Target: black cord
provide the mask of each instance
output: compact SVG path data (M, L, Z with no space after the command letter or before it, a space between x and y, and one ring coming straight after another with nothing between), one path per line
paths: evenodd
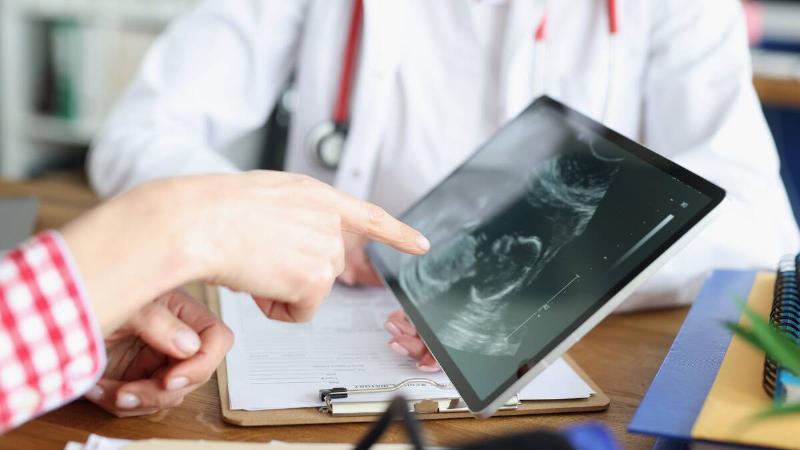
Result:
M568 439L557 432L545 430L537 430L529 432L509 435L471 443L459 448L462 450L513 450L530 449L553 450L575 450L576 447L572 445ZM598 448L606 448L599 445Z
M386 430L393 420L400 418L403 422L412 445L415 450L424 450L425 448L421 435L419 423L409 410L407 400L401 396L397 396L392 401L387 409L360 442L356 445L355 450L366 450L372 447L375 443Z
M565 436L557 432L545 430L534 431L504 436L476 442L459 447L463 450L508 450L531 449L562 450L574 450L575 448ZM404 397L400 396L394 398L387 409L360 442L355 446L355 450L368 450L373 446L391 424L393 420L402 420L414 450L425 450L421 434L419 422L409 410L408 403Z

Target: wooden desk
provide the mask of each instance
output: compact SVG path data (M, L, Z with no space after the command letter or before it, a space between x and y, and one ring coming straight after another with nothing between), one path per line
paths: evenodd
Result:
M585 421L600 421L611 427L625 449L648 449L652 447L653 439L628 434L625 430L641 398L656 372L686 314L686 308L654 312L612 316L604 321L570 352L577 361L612 399L609 410L601 413L501 418L487 420L459 419L426 422L424 426L431 440L439 444L451 444L487 436L497 436L507 432L543 427L557 427ZM117 419L85 401L79 401L39 418L0 438L0 448L41 450L62 449L68 440L84 441L90 432L111 437L138 439L151 437L262 441L275 439L298 442L354 442L365 432L367 425L360 424L283 427L239 428L225 424L221 419L216 380L212 379L208 384L188 397L181 407L144 418ZM17 183L0 183L0 196L15 195L35 195L42 200L39 222L39 229L55 227L76 216L96 202L96 198L79 179L68 177ZM402 430L393 428L386 439L391 442L406 442Z
M800 80L792 79L780 79L761 76L755 76L753 80L755 88L762 103L769 106L779 106L796 108L800 107Z

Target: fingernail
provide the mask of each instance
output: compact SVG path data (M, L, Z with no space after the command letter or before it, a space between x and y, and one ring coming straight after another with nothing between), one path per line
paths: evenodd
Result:
M97 401L101 400L104 394L104 390L99 386L95 385L85 393L85 396L91 400L96 401Z
M123 409L132 409L138 407L141 403L139 398L135 395L130 393L122 393L117 396L116 405L117 407Z
M410 321L406 320L402 320L400 324L399 325L403 327L401 329L405 335L408 335L413 336L417 334L416 328L414 326Z
M347 272L340 274L339 278L341 282L347 285L353 285L355 281L352 273L348 272Z
M408 356L409 354L408 350L406 349L396 342L393 342L389 344L390 349L397 354L403 356Z
M187 354L193 354L197 352L201 344L200 340L196 333L186 329L178 331L173 338L173 342L180 351Z
M181 389L189 385L189 379L184 376L177 376L179 377L174 377L168 380L167 385L167 389L172 391Z
M438 372L441 368L437 365L425 365L417 364L417 368L422 371L427 372Z
M394 336L399 336L403 335L402 331L393 323L389 321L388 321L384 323L384 327L387 332Z
M419 248L425 251L429 250L431 245L429 240L424 236L423 235L419 235L417 239L417 244Z

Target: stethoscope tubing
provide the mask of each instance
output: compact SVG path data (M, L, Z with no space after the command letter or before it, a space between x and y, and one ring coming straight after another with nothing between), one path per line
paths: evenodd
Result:
M306 139L310 151L320 166L330 170L336 170L343 156L346 139L349 131L351 94L353 89L356 61L363 25L363 0L353 0L353 4L345 50L343 56L338 89L331 119L323 122L312 128ZM616 0L606 0L608 23L608 55L605 96L601 113L602 121L607 122L614 96L618 46L618 14ZM548 12L549 8L545 7L545 12L534 31L534 57L535 61L533 87L536 96L547 94L545 63L548 34Z

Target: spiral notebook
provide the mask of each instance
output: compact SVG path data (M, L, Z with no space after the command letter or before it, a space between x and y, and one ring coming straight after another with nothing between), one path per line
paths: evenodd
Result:
M798 268L800 264L800 253L796 256L790 255L783 257L776 272L776 280L773 293L773 301L770 313L770 322L781 329L800 342L800 292ZM763 387L769 395L780 399L797 396L800 389L796 380L789 372L785 371L767 356L764 363L763 382Z
M753 421L754 416L771 405L772 400L765 391L762 384L764 353L751 345L742 337L734 335L722 324L735 321L746 327L751 326L748 317L742 314L739 301L745 299L748 308L761 317L768 317L773 303L776 275L774 271L757 273L751 271L717 270L706 280L668 354L643 399L629 427L630 432L660 436L659 440L654 450L673 450L693 448L699 440L705 443L696 447L721 449L726 448L791 448L800 450L796 432L800 427L800 417L789 415L762 421Z

